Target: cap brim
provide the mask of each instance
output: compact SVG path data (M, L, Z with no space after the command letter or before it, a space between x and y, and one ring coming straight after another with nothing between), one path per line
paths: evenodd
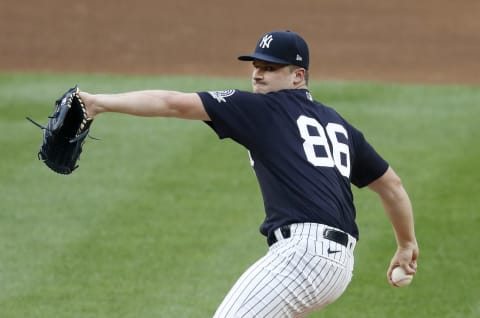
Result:
M243 55L238 57L239 60L243 61L247 61L260 60L273 63L288 65L290 62L264 54L258 53L253 53L255 54L247 55Z

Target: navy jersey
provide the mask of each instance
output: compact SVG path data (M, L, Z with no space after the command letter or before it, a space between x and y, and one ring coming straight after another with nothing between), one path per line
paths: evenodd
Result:
M291 89L265 94L259 94L236 90L198 93L211 120L207 122L214 130L220 138L231 138L248 149L252 165L259 182L264 202L266 217L260 229L261 233L267 236L277 228L287 224L308 222L326 224L340 229L358 238L358 230L355 220L356 215L350 183L360 187L367 185L384 174L389 166L365 139L362 133L353 127L333 109L313 100L308 90Z

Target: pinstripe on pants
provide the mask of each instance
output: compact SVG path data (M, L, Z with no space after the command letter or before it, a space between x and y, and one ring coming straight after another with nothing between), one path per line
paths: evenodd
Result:
M334 301L342 294L351 280L354 262L353 252L356 242L350 235L347 247L322 237L325 228L331 228L320 224L306 223L300 223L291 225L291 237L287 239L282 239L281 234L277 232L278 242L272 245L266 255L253 264L237 281L225 298L213 318L236 317L304 317L309 313L322 308Z

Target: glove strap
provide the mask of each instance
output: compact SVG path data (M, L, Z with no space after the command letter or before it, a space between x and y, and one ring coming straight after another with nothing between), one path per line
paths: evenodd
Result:
M26 117L27 121L28 119L29 121L43 130L47 129L46 128L46 127L43 126L36 122L32 119L30 117Z

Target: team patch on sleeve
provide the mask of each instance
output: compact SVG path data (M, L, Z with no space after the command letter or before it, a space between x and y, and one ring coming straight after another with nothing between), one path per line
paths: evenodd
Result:
M222 102L226 102L226 98L232 96L235 92L235 90L225 90L223 91L209 91L208 93L215 99L220 103Z

